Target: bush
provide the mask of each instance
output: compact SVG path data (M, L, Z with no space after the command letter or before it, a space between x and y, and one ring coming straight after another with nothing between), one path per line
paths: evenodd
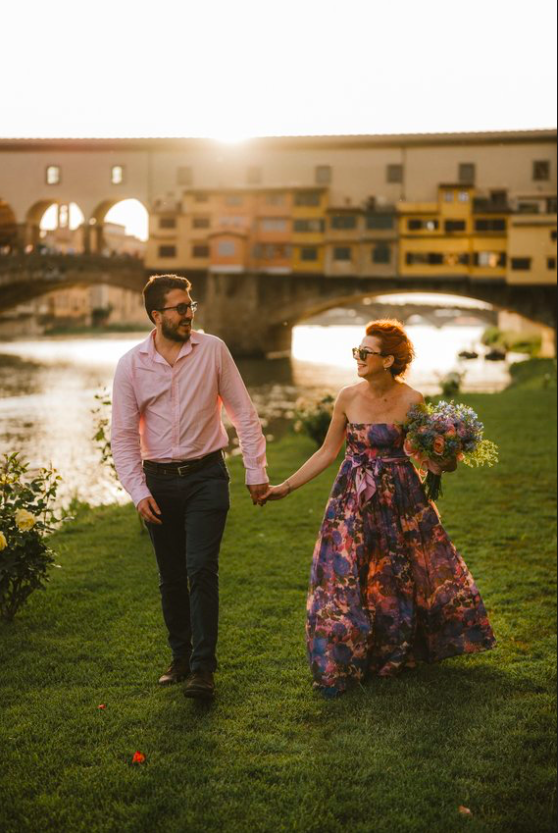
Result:
M445 376L440 382L441 390L441 396L446 399L452 399L460 394L463 381L465 377L465 373L460 373L456 371L452 371Z
M555 388L557 384L557 364L555 359L530 359L524 361L513 363L510 367L510 373L512 380L510 387L521 387L532 390L549 389Z
M508 352L523 353L534 358L538 356L542 347L542 336L538 333L523 333L503 331L496 327L490 327L483 333L482 342L485 346L496 348Z
M330 426L334 408L335 400L330 394L321 399L310 403L303 401L297 402L295 429L296 433L305 433L320 447L322 446Z
M5 456L0 466L0 618L6 621L12 621L34 591L45 588L49 578L49 570L56 565L54 555L47 543L47 538L59 521L51 507L61 479L53 468L43 469L34 477L26 482L25 477L30 466L20 460L17 454Z

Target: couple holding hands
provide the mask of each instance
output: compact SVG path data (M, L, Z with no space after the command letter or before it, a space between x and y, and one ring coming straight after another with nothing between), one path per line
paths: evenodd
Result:
M228 348L220 339L192 329L197 305L191 298L192 285L186 278L165 275L152 277L144 289L145 310L155 327L147 339L120 359L115 375L113 395L112 449L118 475L148 527L158 565L164 618L173 662L159 681L162 686L185 681L186 697L209 700L214 697L219 610L219 553L229 508L229 476L223 453L229 442L220 414L223 404L237 432L247 474L246 483L255 506L283 499L332 466L345 442L346 454L334 485L314 553L307 609L307 648L315 688L326 697L336 697L371 676L395 676L420 661L435 662L454 655L489 650L496 642L481 596L467 566L449 538L413 464L404 451L405 434L401 426L409 410L424 398L402 380L415 354L403 327L396 321L371 322L359 348L354 351L360 381L341 391L323 447L281 486L268 485L266 445L259 418Z

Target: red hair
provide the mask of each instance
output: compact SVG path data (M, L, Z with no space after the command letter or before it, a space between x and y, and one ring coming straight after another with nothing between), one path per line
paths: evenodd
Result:
M396 379L404 377L416 354L412 343L406 333L403 325L400 321L393 319L383 319L371 322L366 328L366 335L377 338L381 341L382 351L385 355L394 357L394 364L388 369Z

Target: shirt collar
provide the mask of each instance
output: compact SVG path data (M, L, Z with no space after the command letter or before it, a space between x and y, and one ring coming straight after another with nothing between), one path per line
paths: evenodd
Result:
M140 345L140 353L147 354L152 362L166 363L165 359L157 352L155 345L155 337L157 330L153 329L145 341ZM193 330L189 341L183 344L176 361L193 352L193 346L200 344L200 339L198 334Z

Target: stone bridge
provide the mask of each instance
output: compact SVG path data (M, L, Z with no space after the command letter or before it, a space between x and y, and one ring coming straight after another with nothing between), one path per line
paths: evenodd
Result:
M557 286L553 285L512 285L503 280L474 280L466 278L369 278L255 274L216 274L201 272L187 275L193 282L193 295L201 304L198 319L199 326L223 338L237 356L259 356L267 354L286 354L290 353L293 328L302 321L334 307L349 305L366 297L387 294L422 292L449 294L483 301L499 309L516 312L534 321L556 329ZM57 289L81 285L107 284L140 292L150 274L141 261L127 257L106 258L93 255L11 255L0 258L0 311L6 310L30 299Z

